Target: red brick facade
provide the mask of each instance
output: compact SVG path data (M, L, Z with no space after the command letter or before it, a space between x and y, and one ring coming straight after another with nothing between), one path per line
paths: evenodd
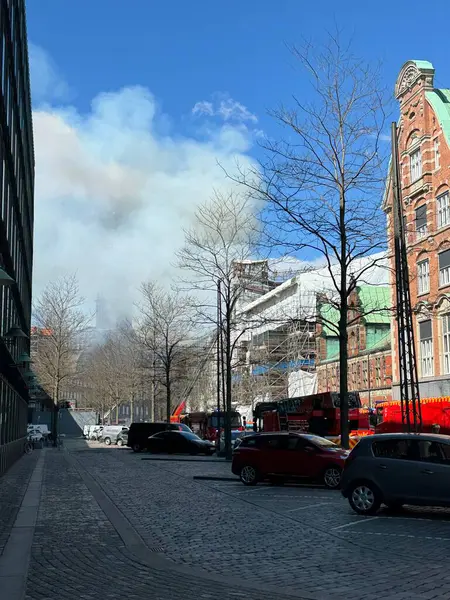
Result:
M399 141L399 152L404 218L408 248L408 259L412 305L414 312L414 324L418 370L422 397L447 395L450 390L450 337L447 333L450 322L450 269L445 266L450 260L450 95L447 90L434 89L434 70L431 64L423 61L408 61L402 69L396 83L396 96L400 104ZM389 177L384 206L387 216L388 238L394 267L393 257L392 182ZM397 329L394 322L393 327L394 387L398 382ZM393 304L395 295L395 272L393 268L392 282ZM398 391L393 395L398 398Z
M379 343L370 348L367 342L368 325L363 317L359 317L357 311L349 310L349 320L354 321L348 329L348 387L349 391L359 392L364 406L373 406L380 401L388 401L392 399L391 389L392 383L392 369L391 338L388 328L384 337ZM339 390L339 363L337 356L327 360L327 335L319 322L317 328L317 366L318 392ZM354 295L349 300L350 304L357 306L357 300Z

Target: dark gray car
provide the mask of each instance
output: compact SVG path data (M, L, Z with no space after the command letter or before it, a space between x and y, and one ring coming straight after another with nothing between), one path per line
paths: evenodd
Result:
M450 436L431 434L413 434L400 433L365 436L352 451L346 461L341 481L342 495L347 498L353 510L359 514L367 515L376 513L382 503L392 508L398 508L405 504L428 506L450 506Z

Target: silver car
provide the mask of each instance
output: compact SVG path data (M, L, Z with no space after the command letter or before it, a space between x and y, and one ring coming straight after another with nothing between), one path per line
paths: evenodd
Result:
M399 433L389 434L371 435L363 438L352 451L346 461L341 482L342 495L348 499L353 510L359 514L368 515L376 513L383 503L392 508L399 508L405 504L427 506L450 506L450 436L431 434L417 434Z

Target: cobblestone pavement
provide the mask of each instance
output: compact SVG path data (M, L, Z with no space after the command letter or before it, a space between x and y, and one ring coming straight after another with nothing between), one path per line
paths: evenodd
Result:
M287 593L327 599L337 593L366 600L375 598L444 599L450 598L450 578L447 574L446 557L450 549L450 512L446 510L408 509L402 513L381 512L375 517L361 517L354 514L339 493L315 487L299 486L276 487L265 485L247 489L237 481L194 481L193 475L230 476L230 464L177 461L142 460L146 456L134 454L127 449L106 449L100 448L75 453L80 462L117 504L148 545L163 547L164 555L178 565L183 564L225 576L232 575L247 585L255 584L277 587Z
M363 518L353 514L340 494L316 487L298 486L277 487L266 485L248 489L237 481L193 481L193 475L230 476L229 463L179 460L171 461L141 460L148 457L123 449L77 443L67 445L68 452L46 449L41 496L29 567L26 600L116 600L125 597L130 600L187 599L260 600L296 598L323 600L339 595L357 600L430 600L447 600L450 596L450 577L447 573L447 554L450 549L450 511L408 509L403 513L380 512L376 517ZM35 454L23 458L0 482L0 499L11 482L29 479ZM131 541L123 532L124 523L133 532ZM24 492L26 484L16 491L19 498ZM21 501L15 501L15 512Z
M4 477L0 479L0 555L2 554L5 545L16 517L30 478L37 461L38 453L34 453L28 456L24 456L21 460L14 464Z
M69 461L65 452L51 449L46 450L41 498L31 554L25 600L96 600L100 597L105 600L182 600L212 599L219 597L224 600L234 600L245 599L254 600L289 599L282 593L241 589L239 580L228 579L223 582L205 579L202 572L191 570L175 570L173 563L159 559L147 547L128 547L95 499L81 476L77 465ZM99 457L98 453L92 451L94 465ZM108 466L116 468L119 464L112 459ZM106 450L108 456L112 456L112 451Z

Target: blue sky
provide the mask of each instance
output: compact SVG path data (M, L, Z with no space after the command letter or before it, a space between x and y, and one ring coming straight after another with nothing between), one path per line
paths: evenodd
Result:
M261 131L272 136L278 132L266 111L305 92L305 81L287 47L306 38L318 44L336 24L354 39L354 52L367 60L381 61L384 81L391 90L402 64L410 58L431 60L436 68L436 85L450 88L450 65L447 48L450 5L442 0L425 19L419 2L378 2L374 10L373 3L285 0L205 1L164 0L42 0L26 3L31 57L36 159L36 203L34 281L36 294L51 279L66 272L78 272L82 291L91 303L99 291L114 300L117 311L127 310L142 279L172 280L176 271L173 265L175 252L184 241L183 228L191 226L196 207L209 198L212 188L227 192L230 188L216 162L228 167L237 159L246 167L257 153L256 139Z
M77 106L86 111L91 100L99 91L114 90L125 85L140 84L152 90L164 110L180 127L187 126L180 122L198 100L206 100L215 92L225 92L249 108L259 118L265 130L271 126L265 115L267 108L301 90L301 80L292 68L294 63L285 46L298 41L304 36L316 40L323 38L325 31L336 23L354 37L356 53L369 59L382 60L386 84L392 86L402 63L409 58L430 59L436 67L438 84L450 86L450 66L447 47L450 5L442 0L435 3L439 10L430 8L432 35L422 16L422 5L417 2L389 2L382 0L375 4L344 0L338 3L328 0L317 2L302 2L298 0L229 0L225 2L206 0L167 0L160 2L145 0L41 0L28 3L28 27L30 40L45 49L52 56L70 87Z

